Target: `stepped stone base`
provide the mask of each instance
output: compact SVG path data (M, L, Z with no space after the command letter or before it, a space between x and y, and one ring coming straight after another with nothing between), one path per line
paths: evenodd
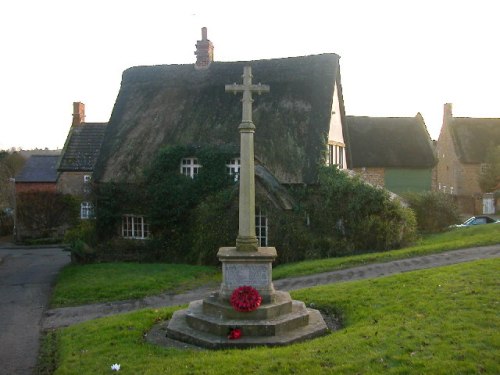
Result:
M245 313L235 311L230 304L220 300L218 293L205 299L191 302L188 309L179 311L174 314L167 327L167 337L188 343L212 349L233 348L244 348L258 346L275 346L286 345L318 337L328 332L328 328L319 311L307 308L303 302L293 301L288 293L277 291L272 302L261 305L257 310ZM234 340L228 339L229 331L234 328L242 329L242 338Z

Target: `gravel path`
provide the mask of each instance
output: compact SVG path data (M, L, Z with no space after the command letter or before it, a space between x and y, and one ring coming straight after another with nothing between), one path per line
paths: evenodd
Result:
M355 267L343 270L329 272L308 276L284 279L274 281L274 285L277 290L288 291L321 285L384 276L422 269L437 267L481 259L496 258L500 257L500 245L489 246L450 251L443 253L387 262ZM54 309L46 311L42 323L42 329L49 329L62 327L97 318L136 310L144 308L156 308L186 304L194 300L202 299L212 292L218 289L218 284L211 284L182 294L174 295L166 293L137 300L123 301Z

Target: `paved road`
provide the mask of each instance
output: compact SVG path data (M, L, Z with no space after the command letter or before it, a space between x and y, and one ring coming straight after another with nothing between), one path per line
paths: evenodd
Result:
M384 263L373 264L308 276L278 280L273 283L277 290L289 291L313 286L360 279L377 277L415 270L442 266L480 259L500 257L500 245L451 251L439 254L418 257ZM137 300L123 301L111 303L104 303L73 307L53 309L46 312L42 328L48 329L62 327L97 318L126 312L148 307L153 308L182 305L194 300L202 299L218 289L218 285L207 285L207 286L182 294L175 295L166 293Z
M69 254L58 248L40 249L12 249L0 248L0 375L25 375L32 374L37 361L42 317L48 303L51 286L61 267L70 261Z

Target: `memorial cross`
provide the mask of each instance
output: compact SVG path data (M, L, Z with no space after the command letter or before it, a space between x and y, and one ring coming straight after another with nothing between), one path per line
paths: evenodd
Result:
M270 91L269 85L256 84L252 84L252 74L250 66L245 66L243 76L243 84L233 84L225 85L225 92L239 93L243 93L242 104L242 121L239 127L241 144L240 145L240 156L241 162L239 184L240 182L239 203L239 232L236 241L236 247L238 251L258 251L258 243L255 230L255 193L254 160L254 144L253 137L255 130L255 126L252 121L252 93L265 93Z

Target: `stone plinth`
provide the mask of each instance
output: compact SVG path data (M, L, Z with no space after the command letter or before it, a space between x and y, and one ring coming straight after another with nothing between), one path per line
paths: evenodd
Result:
M217 256L222 264L222 275L223 279L219 293L219 297L222 301L228 302L231 295L235 289L241 286L252 286L258 291L262 298L264 303L273 301L275 291L272 281L272 263L275 259L277 255L275 247L261 247L256 251L240 251L235 247L224 247L219 249Z
M213 349L226 348L242 348L256 346L273 346L286 345L320 336L329 331L319 311L307 308L303 302L292 300L288 292L275 291L272 281L272 263L276 257L276 249L272 247L259 248L258 251L240 251L234 247L219 248L218 257L222 263L223 279L219 292L209 296L203 300L192 301L187 309L178 311L174 314L167 327L167 337L188 343ZM230 297L236 288L247 285L256 288L264 301L259 308L250 312L238 312L230 305ZM243 337L235 341L228 338L229 332L235 328L241 329Z
M250 312L236 312L229 303L223 303L217 293L205 299L191 302L188 309L175 312L167 327L167 337L177 340L211 349L236 348L244 348L258 346L280 346L315 338L327 333L328 329L319 311L307 308L303 302L292 300L288 292L275 292L274 301L260 306L257 310ZM235 340L228 339L229 331L234 328L242 329L242 338Z

